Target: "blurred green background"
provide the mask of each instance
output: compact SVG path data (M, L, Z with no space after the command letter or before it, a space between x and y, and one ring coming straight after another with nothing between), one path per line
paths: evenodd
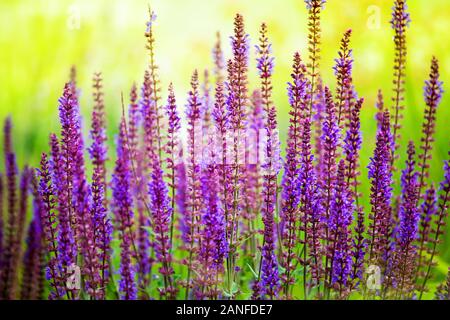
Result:
M144 34L149 0L124 1L120 0L7 0L0 3L0 119L11 113L14 123L14 141L21 166L26 162L36 166L40 152L47 150L47 138L50 131L58 131L57 100L67 79L71 65L75 64L78 70L82 109L87 122L92 105L91 92L91 79L94 72L103 71L110 138L114 136L120 113L120 92L127 94L133 82L140 83L148 62ZM292 54L298 49L306 59L306 10L303 0L188 0L154 0L149 2L158 15L155 25L156 45L156 58L159 65L164 97L169 82L173 81L180 106L184 106L191 74L194 68L203 69L212 67L211 50L215 40L215 32L220 30L227 55L234 14L238 12L244 15L248 32L252 38L251 87L257 86L253 46L257 38L257 31L261 22L265 21L268 25L276 61L274 88L275 101L278 106L281 135L286 133L288 108L286 93L286 83L289 79ZM323 35L321 72L327 85L335 87L332 68L342 34L349 28L353 29L352 46L354 50L354 82L360 96L366 98L362 113L363 149L361 154L363 177L366 181L368 160L373 150L375 135L374 106L377 90L382 89L388 104L391 96L393 55L392 31L389 22L393 0L329 0L322 16ZM432 55L436 55L440 62L444 90L450 82L450 43L447 32L450 28L450 2L446 0L408 0L412 23L408 33L408 48L406 94L406 109L402 132L402 155L408 139L419 142L424 105L423 100L423 82L427 78ZM437 184L442 179L442 163L450 147L449 121L450 117L449 97L446 93L437 114L437 131L430 180ZM450 261L450 249L444 244L445 260ZM362 190L367 197L369 184L363 183ZM441 271L446 268L442 262Z

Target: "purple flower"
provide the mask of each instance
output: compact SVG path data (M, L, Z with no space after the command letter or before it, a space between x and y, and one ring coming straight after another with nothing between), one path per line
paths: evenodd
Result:
M303 121L302 139L301 146L301 163L298 188L300 189L300 213L301 225L300 229L303 233L303 237L300 241L303 246L303 256L299 259L303 267L303 286L305 297L309 286L319 286L323 274L322 259L322 247L320 241L322 234L322 212L320 191L314 167L314 157L311 150L311 121L309 117L305 117ZM307 283L308 266L311 277L311 284Z
M344 120L346 121L345 126L349 125L350 114L353 102L352 100L353 96L352 79L352 67L353 63L352 54L352 49L349 48L350 39L352 31L351 28L345 32L341 41L340 50L338 53L339 58L335 60L335 66L333 67L337 81L337 100L336 104L337 110L337 121L340 128L344 128Z
M359 168L359 152L361 148L362 141L362 137L360 127L360 112L364 99L359 99L350 111L349 123L349 127L345 134L343 149L345 157L346 171L345 169L346 183L354 189L350 191L355 199L357 207L359 204L359 196L357 188L359 184L358 177L360 175Z
M390 130L389 111L383 113L382 125L377 134L376 145L373 156L370 160L368 177L371 181L371 195L370 199L371 209L369 231L369 261L385 266L387 255L390 245L389 235L391 231L392 215L391 202L392 190L391 186L392 180L392 174L390 162L391 152L391 137Z
M160 289L161 295L169 299L174 299L176 295L176 290L173 284L172 276L174 273L172 266L171 245L170 238L170 228L173 208L170 205L170 198L167 193L168 192L167 187L163 179L163 172L157 159L153 161L152 178L149 186L150 200L150 207L152 214L152 225L155 236L155 240L154 247L156 255L156 259L161 263L161 267L159 270L164 279L164 289Z
M395 273L394 280L397 285L397 293L399 297L409 297L414 289L414 274L416 266L416 248L413 243L417 238L418 233L419 213L417 206L418 195L419 189L418 174L415 169L415 148L413 142L410 141L408 145L408 157L406 163L406 167L402 172L402 196L399 215L399 223L398 238L396 242L394 257L395 263Z
M264 238L261 257L261 278L262 298L266 297L273 299L277 297L279 289L279 279L277 259L275 253L275 223L274 219L277 190L277 175L279 171L279 152L278 139L276 129L277 125L276 114L276 110L271 99L272 90L271 79L273 68L273 59L270 55L270 46L267 36L267 26L263 23L260 30L260 46L258 48L257 68L258 68L261 81L261 90L263 107L265 114L265 121L266 139L264 148L263 179L263 201L261 210L264 226Z
M364 212L362 207L357 207L357 219L356 224L354 230L354 238L352 241L352 246L353 268L351 276L353 282L352 287L357 288L361 282L363 278L364 261L365 257L367 244L367 240L365 237L365 221Z
M201 240L202 246L199 253L199 260L201 267L197 281L198 285L195 294L197 298L201 299L205 297L210 299L217 298L219 294L217 288L220 275L223 270L224 259L228 253L228 244L226 238L226 229L224 212L219 199L218 188L218 168L216 164L207 165L202 175L202 193L205 203L201 219L202 223Z
M310 99L309 106L309 114L311 117L314 101L314 94L316 93L317 85L317 79L320 77L319 72L320 63L321 31L321 18L320 14L324 7L326 0L305 0L306 7L308 11L308 46L309 58L310 62L308 65L308 71L310 79L310 90L309 95Z
M282 277L284 284L284 293L287 297L289 293L289 286L294 284L295 280L293 274L296 266L292 263L295 258L295 254L294 249L296 245L298 222L298 206L300 202L300 195L298 187L298 182L300 170L301 132L301 124L303 104L307 91L306 68L302 62L299 54L295 52L292 76L292 83L288 83L288 92L291 109L289 113L290 115L286 153L286 159L284 165L284 172L282 184L283 188L282 195L283 199L282 212L284 254L282 264L286 271Z
M137 293L135 279L135 271L133 267L132 261L134 242L132 230L133 224L133 200L131 186L131 179L130 175L131 169L129 155L126 144L126 126L125 119L121 118L120 130L117 142L117 158L112 180L112 209L114 213L117 224L117 229L120 234L120 247L121 251L120 268L120 295L121 299L128 300L136 299Z
M172 83L169 86L169 94L166 109L166 114L168 119L167 140L165 150L167 155L166 162L167 172L166 176L168 181L168 185L171 191L171 203L172 213L170 231L170 241L171 247L173 240L174 217L175 209L175 203L177 195L176 190L176 184L177 166L181 159L178 159L179 149L181 148L179 135L181 127L180 120L177 110L175 96Z
M419 178L420 188L420 194L422 193L422 189L426 187L427 183L429 164L428 162L431 160L432 154L431 154L433 146L436 120L436 110L442 98L443 89L442 88L442 81L439 80L439 66L438 61L434 56L431 63L430 79L425 82L424 95L426 106L424 117L424 121L422 125L422 135L420 148L422 151L419 155L420 160L418 164L421 169Z
M158 154L157 145L158 141L157 140L156 122L157 116L154 102L153 101L153 93L152 81L150 73L146 69L144 79L141 90L141 98L139 103L140 105L143 122L144 131L144 135L145 155L146 163L151 163L152 159Z
M61 266L60 257L58 247L58 236L59 228L57 224L56 213L56 191L52 182L52 178L50 172L49 163L47 155L44 152L42 155L40 169L37 170L39 181L38 193L39 193L42 204L41 219L46 249L48 255L47 270L47 274L50 281L50 286L51 288L49 298L58 299L64 294L63 288L61 288L61 278L59 266Z
M162 135L163 129L162 116L163 118L161 107L159 104L161 98L160 95L161 88L160 87L160 82L158 74L158 67L155 61L155 40L153 28L153 24L156 19L155 13L149 8L149 20L146 25L147 25L145 36L147 40L146 48L147 48L149 56L149 69L146 73L146 77L148 76L147 88L146 88L148 96L146 97L152 109L154 115L153 124L155 132L155 136L154 137L156 145L154 146L158 156L161 160L162 156L163 142L164 138ZM144 117L145 119L145 112Z
M201 146L201 135L199 138L199 134L201 127L200 119L201 114L200 107L201 107L200 96L198 89L199 84L197 71L195 69L191 81L191 90L189 93L188 103L186 113L188 121L188 160L186 176L187 178L187 202L185 219L184 224L187 228L186 241L186 250L188 253L188 258L187 265L188 271L186 285L186 298L189 298L189 291L192 281L191 274L194 258L198 250L196 241L198 232L198 228L194 225L200 218L200 214L202 206L201 195L201 182L200 178L201 172L199 163L201 152L199 145Z
M321 172L321 187L323 203L322 205L324 210L324 221L329 221L331 206L333 195L333 191L335 187L337 170L336 161L338 156L337 154L337 150L339 146L340 134L340 130L337 122L336 113L336 109L333 101L331 92L328 87L325 87L326 108L325 115L323 122L322 132L323 160L323 172ZM329 232L326 226L325 231L326 242L328 240Z
M398 142L400 135L398 132L401 127L400 121L402 118L402 111L404 107L405 77L406 59L407 55L406 36L406 30L410 22L410 16L407 10L406 0L396 0L392 9L392 13L391 26L395 33L394 37L395 53L393 79L393 102L392 125L393 131L392 135L393 147L391 159L391 165L392 167L396 157L395 152L399 146Z
M330 217L328 224L330 235L329 249L331 258L331 284L338 284L338 289L340 296L346 294L344 291L347 286L352 266L351 247L351 232L350 227L352 222L353 202L345 178L345 161L340 160L338 167L336 186L330 212Z
M60 229L58 235L58 242L61 267L63 271L74 264L77 253L76 243L76 239L78 220L77 209L75 201L78 183L75 183L76 176L79 171L78 165L80 148L79 133L79 125L77 99L74 93L74 89L71 84L66 84L63 94L59 100L59 111L61 127L60 156L56 165L59 168L57 173L53 173L57 178L56 188L57 188ZM74 293L71 291L72 299Z

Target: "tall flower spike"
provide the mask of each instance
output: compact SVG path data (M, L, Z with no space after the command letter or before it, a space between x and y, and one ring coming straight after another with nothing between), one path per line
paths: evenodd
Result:
M289 112L290 116L286 152L286 159L284 165L284 172L282 184L283 189L282 193L283 243L284 249L283 254L282 265L286 272L282 275L284 295L287 299L290 294L290 288L295 282L294 273L295 267L294 263L298 224L298 207L300 200L300 196L297 184L298 184L300 165L301 128L302 108L303 104L308 88L308 82L306 78L306 67L302 62L298 51L294 56L293 70L291 76L293 81L288 84L288 93L290 106L291 108Z
M362 140L360 125L360 112L364 99L359 99L350 111L349 126L345 136L343 149L345 157L346 168L345 172L346 182L351 188L352 197L355 199L356 206L359 206L359 198L358 187L359 183L358 178L360 174L359 169L359 152L361 148Z
M386 255L390 246L389 236L391 231L392 214L391 205L391 192L392 174L390 165L391 149L391 135L390 130L389 111L383 112L382 127L377 131L376 145L373 156L370 160L368 177L371 181L371 194L370 198L371 210L369 217L370 223L368 231L369 245L369 261L372 263L379 263L380 266L385 267Z
M153 260L150 256L150 249L152 238L148 231L149 223L149 219L146 211L144 198L147 193L148 177L152 168L151 164L158 155L156 124L156 113L152 99L152 81L150 72L146 70L144 75L144 79L141 90L141 97L139 102L140 110L139 114L137 104L136 106L137 94L135 87L133 86L130 93L129 120L129 125L127 129L128 135L128 141L127 141L130 157L130 164L132 165L134 174L132 179L133 189L133 194L135 199L138 215L137 220L138 226L136 232L137 233L138 251L137 271L140 294L145 296L145 289L149 283L149 278L151 267ZM140 134L139 129L141 122L143 127L143 147L140 146Z
M322 205L324 212L323 217L324 221L329 221L332 201L334 194L334 190L336 182L337 168L337 151L339 146L340 136L340 132L336 116L336 109L333 101L331 92L329 88L325 87L326 108L322 131L323 160L323 172L321 172L321 182L320 182L322 193ZM329 230L328 225L325 225L325 243L329 242ZM330 272L328 263L330 263L329 257L327 257L325 267L327 268L326 272Z
M126 123L124 118L122 117L120 125L120 130L117 142L117 158L112 181L112 207L117 223L117 229L120 234L120 247L121 251L120 258L120 280L119 284L120 295L121 299L128 300L136 299L137 292L136 291L135 274L132 262L133 238L132 228L133 226L133 210L132 212L133 200L131 193L130 161L126 143Z
M330 282L335 286L340 298L344 298L350 293L348 289L349 276L351 275L352 266L351 245L351 231L350 227L352 222L353 202L351 198L351 194L348 189L348 185L345 179L345 163L342 158L338 166L338 171L335 191L330 214L330 219L328 223L330 230L330 237L329 250L331 258L331 262L330 266L331 272Z
M317 84L317 78L319 77L320 57L321 33L321 25L320 21L321 19L320 14L323 9L326 2L325 0L305 0L306 7L308 11L308 42L309 62L307 66L310 78L310 102L309 106L310 110L310 116L312 113L313 101L316 90Z
M101 73L95 73L93 79L93 95L94 105L92 115L90 137L91 135L92 144L89 151L94 167L101 176L102 181L105 181L106 177L106 172L105 163L107 159L106 133L105 124L104 97L103 99L104 94L102 90L102 77Z
M170 198L167 193L168 190L163 178L163 172L160 166L159 160L155 159L153 163L152 178L149 186L150 200L151 198L150 204L152 215L152 225L155 236L155 242L154 246L156 255L156 258L161 264L159 271L163 278L164 288L159 289L161 296L167 299L175 299L177 291L173 285L173 277L174 271L172 267L172 261L170 237L170 230L172 215L172 208L170 205Z
M206 297L212 299L218 297L219 293L217 289L223 269L223 262L228 250L227 243L225 236L225 222L223 209L220 203L218 195L218 172L216 164L208 165L202 176L204 198L207 205L203 208L202 221L203 228L201 236L202 246L199 252L202 269L199 289L202 289L202 292L196 292L196 296L200 298Z
M406 31L410 22L410 16L407 10L406 0L396 0L394 4L392 13L391 26L394 31L395 58L394 62L393 83L393 91L391 117L392 115L392 128L393 132L392 136L393 142L393 147L391 159L391 166L393 166L394 162L397 157L395 153L399 146L400 135L398 131L400 130L401 126L400 122L403 116L401 111L404 109L405 73L407 52L406 35Z
M349 46L352 30L350 29L345 32L341 41L340 50L338 53L339 58L335 59L335 65L333 68L337 79L336 100L338 125L342 128L344 127L344 120L349 119L353 101L352 100L352 67L353 63L352 54L352 50Z
M304 265L303 279L304 283L305 299L308 297L307 292L308 287L319 287L318 292L320 296L320 285L323 274L322 256L323 250L320 240L323 232L323 218L322 214L323 210L321 203L320 189L313 165L314 157L311 152L311 123L309 118L305 118L303 123L302 144L302 155L300 177L299 182L299 186L301 194L301 201L300 210L303 223L304 239L305 244L303 256L301 262L306 265L309 265L311 277L310 283L307 283L307 269Z
M418 233L419 213L417 206L417 202L419 189L418 174L415 168L415 149L414 144L411 140L408 145L408 157L406 161L406 167L402 173L402 196L399 217L399 226L398 237L395 249L394 258L394 277L397 284L397 297L402 298L409 298L414 290L414 274L416 267L416 258L417 252L414 243L417 238Z
M197 70L195 70L191 80L191 90L189 93L188 104L186 114L188 121L188 154L187 177L187 196L186 220L188 231L186 248L188 252L188 259L187 263L188 271L186 285L186 300L189 296L189 291L192 284L191 274L194 260L196 256L197 252L198 229L195 224L200 220L201 200L201 183L200 176L201 172L199 162L200 164L201 148L198 147L201 142L201 136L198 135L201 130L201 108L200 95L198 89L199 86Z
M434 56L431 63L430 79L425 82L424 94L426 106L424 116L424 121L422 125L422 129L421 146L420 145L421 152L419 155L419 159L420 174L419 178L420 186L420 191L426 187L429 170L429 161L431 160L435 129L436 117L436 110L442 98L443 89L442 88L442 83L439 79L439 66L438 61Z
M263 107L266 117L265 129L266 133L263 168L263 202L261 210L264 224L264 239L261 257L261 285L263 297L274 299L278 296L279 284L278 265L275 253L275 221L274 221L277 192L277 176L279 169L280 159L278 146L279 144L277 133L276 109L272 101L272 84L271 80L273 69L273 57L271 57L271 48L267 36L267 28L265 23L262 23L260 31L260 44L257 48L257 66L261 82L261 92Z
M163 142L164 138L162 135L164 128L162 120L163 116L161 108L163 107L159 105L160 99L161 101L160 92L161 92L160 83L158 72L158 67L156 64L154 51L155 43L154 30L153 32L154 23L156 19L156 15L149 6L149 21L148 19L145 35L147 42L146 47L149 53L149 73L151 80L151 104L153 109L154 107L155 117L156 140L157 146L157 153L160 159L162 159L163 146Z
M352 241L353 250L352 248L353 265L351 277L352 281L352 288L357 288L361 282L363 278L364 266L367 243L367 239L365 237L365 220L363 208L361 206L357 208L357 219L356 224L354 230L354 238Z
M264 116L261 93L261 89L255 89L252 93L250 100L250 109L248 115L247 132L245 154L245 168L243 176L243 182L242 195L244 204L243 217L244 221L242 221L241 236L246 240L243 246L243 251L244 259L247 259L253 269L255 266L255 257L257 244L257 240L255 236L257 232L256 227L256 219L261 206L261 200L258 196L261 192L261 172L260 153L262 146L262 137L261 133L264 129L265 116Z
M67 266L71 269L77 262L78 250L83 258L83 263L81 266L83 274L86 275L85 283L89 293L91 288L96 286L97 281L96 268L96 255L93 248L93 221L90 215L89 209L90 203L90 192L86 177L84 153L85 148L81 120L81 114L78 96L79 96L75 81L70 84L72 93L72 97L67 104L71 104L71 110L66 113L67 117L72 117L72 119L65 119L71 126L72 135L70 143L67 147L70 151L66 153L66 156L71 157L71 161L73 176L72 186L73 190L73 197L71 200L73 207L70 211L70 226L72 229L75 245L75 249L71 264ZM74 298L76 289L71 291Z
M90 135L92 142L89 150L94 169L93 170L91 192L92 202L90 213L93 223L92 227L90 231L93 238L92 243L93 248L88 250L87 258L86 262L91 265L89 271L91 279L88 290L93 298L103 299L105 296L105 286L108 278L109 256L109 247L111 227L108 217L107 217L105 192L106 188L106 169L105 164L107 157L104 105L102 87L102 78L101 73L95 73L93 80L93 94L94 106L92 114Z
M143 120L144 134L143 140L145 148L145 163L149 164L152 163L154 157L158 157L157 127L156 122L157 116L155 107L153 100L153 84L150 72L146 69L144 76L144 78L141 90L141 98L139 103Z
M79 150L78 124L77 99L73 92L74 90L72 84L66 84L63 94L59 100L59 110L61 126L60 156L58 168L59 173L57 182L58 205L60 229L58 233L58 242L60 258L59 261L64 274L67 274L67 269L74 264L77 253L76 242L75 237L77 233L78 216L76 213L75 192L77 192L74 182L78 170ZM69 290L71 298L75 298L75 290Z
M231 159L228 157L229 153L229 141L228 137L229 119L229 114L227 113L224 92L224 87L222 83L217 83L215 93L215 102L212 115L215 123L215 127L218 137L218 141L220 157L220 163L218 167L219 183L221 187L220 194L220 199L224 212L225 222L228 226L228 222L230 217L232 206L233 197L232 180L232 173L230 163Z
M229 242L229 256L227 260L227 278L228 289L230 292L235 272L235 265L237 253L235 246L239 236L237 232L242 209L240 204L242 201L241 187L243 175L243 169L241 165L241 161L243 157L244 145L244 132L246 125L246 120L248 97L248 80L247 76L248 70L248 36L245 32L243 15L237 14L234 23L234 35L231 39L233 58L228 65L228 80L229 94L227 103L228 108L232 139L232 159L230 159L232 174L232 203L230 209L230 216L227 222L227 238Z
M47 155L43 152L41 159L40 167L37 171L39 179L39 183L38 192L43 206L40 219L41 220L45 241L45 245L48 256L46 272L50 285L50 293L49 298L54 299L59 299L64 293L61 282L62 281L59 266L61 265L57 241L58 243L58 235L59 227L57 226L56 209L56 191L52 182L52 178L50 172L49 163Z
M171 208L170 242L170 246L172 249L175 218L176 184L176 171L179 160L176 159L179 153L180 143L179 136L181 127L180 120L177 110L175 95L172 83L170 82L168 99L166 109L166 113L168 120L167 141L165 151L167 155L166 162L168 171L166 175L168 182L168 187L170 188Z

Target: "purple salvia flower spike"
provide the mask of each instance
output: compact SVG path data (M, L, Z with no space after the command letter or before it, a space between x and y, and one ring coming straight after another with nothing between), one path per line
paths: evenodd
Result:
M289 102L291 107L287 142L286 157L284 165L284 172L282 184L283 190L282 194L283 200L282 211L284 256L281 263L286 272L282 276L284 294L287 299L290 295L290 291L289 287L295 283L295 279L293 275L295 268L294 262L295 256L294 250L297 242L296 238L298 226L298 206L300 202L300 194L297 186L300 172L300 168L301 134L302 105L308 89L307 85L308 83L305 77L306 71L306 67L302 62L299 53L295 53L292 74L292 82L288 84L288 90Z
M323 150L322 159L322 167L320 187L322 194L321 196L322 200L323 215L322 219L325 223L324 236L323 234L325 247L329 246L330 236L328 221L330 221L330 215L334 194L334 190L336 186L337 170L338 147L340 146L340 131L338 123L335 105L333 101L332 94L329 88L325 86L325 113L322 125L322 135L321 137ZM327 254L325 262L326 281L330 283L331 276L332 272L331 268L332 258Z
M172 267L172 261L170 237L170 230L172 214L172 208L170 204L171 199L168 195L168 190L163 178L163 172L160 166L159 160L155 159L153 163L152 176L149 187L150 199L150 207L152 214L152 225L155 236L155 240L154 247L157 261L161 263L159 271L164 280L164 288L159 289L161 296L167 299L175 299L177 291L173 282L173 277L174 271Z
M434 138L437 108L441 101L443 92L442 85L443 84L440 80L439 67L438 61L434 56L431 63L431 69L429 77L429 80L425 81L424 96L426 106L424 116L424 121L422 125L422 135L420 149L419 160L420 174L419 178L420 186L420 195L427 184L427 180L429 173L429 161L431 161Z
M264 146L264 156L262 168L263 176L263 200L261 210L264 227L264 238L261 256L261 273L259 281L262 289L261 298L266 298L273 299L277 298L280 287L280 281L278 271L278 264L275 252L276 246L276 227L274 219L277 194L277 175L280 169L279 142L277 132L276 110L272 100L272 84L271 79L273 71L273 57L271 57L271 48L267 36L267 28L265 23L262 23L260 31L260 44L257 48L257 66L261 82L261 93L263 108L265 115L265 120L266 140Z
M418 235L419 213L417 206L417 202L419 194L419 187L418 174L415 167L416 163L415 158L416 154L414 144L411 140L408 145L408 157L406 161L406 167L402 172L401 183L402 181L402 196L399 215L399 224L398 237L396 241L394 256L394 277L393 281L395 281L397 286L397 298L410 298L414 289L414 274L416 267L416 258L417 252L414 243Z
M187 202L185 220L185 224L188 230L187 237L186 250L188 253L188 258L187 263L188 271L186 285L186 292L185 299L189 299L189 290L192 285L192 281L191 277L195 259L197 255L198 228L194 225L200 218L200 214L202 205L201 200L201 182L200 178L201 172L200 168L201 152L199 145L201 142L201 136L198 135L201 130L201 106L199 90L198 73L195 69L191 81L191 89L189 93L188 103L186 113L188 121L188 160L186 176L187 178Z
M353 267L351 275L352 283L352 288L358 288L360 284L363 279L364 265L366 253L367 241L365 237L365 218L363 209L361 206L357 208L357 217L356 224L354 230L354 238L352 241L352 246L353 246L351 254L353 258L353 262L352 263Z
M94 106L92 114L91 130L90 134L92 142L89 151L92 161L93 166L92 183L90 190L92 201L90 208L90 219L92 219L92 225L90 229L92 240L86 244L93 246L86 255L86 261L88 272L91 278L87 289L90 295L97 299L105 299L105 290L109 277L110 246L112 226L106 210L107 201L105 192L106 188L106 171L105 164L107 155L105 120L101 73L95 73L93 81L93 94Z
M150 85L151 97L150 95L151 106L153 109L155 117L154 122L155 130L156 148L157 154L161 160L162 158L164 142L163 144L164 137L162 135L164 128L163 121L162 123L163 114L162 107L159 103L161 99L160 94L161 93L160 82L158 72L158 67L155 60L155 40L153 26L154 28L154 22L156 19L156 15L149 7L149 20L147 23L147 27L145 32L145 36L147 40L146 47L148 51L149 57L149 69Z
M135 270L132 262L134 241L132 229L133 227L133 200L131 186L131 179L130 175L131 169L129 154L126 144L126 123L123 116L120 125L120 130L117 142L117 158L112 180L112 207L120 236L121 243L120 244L121 251L120 258L120 295L121 299L128 300L136 299L137 293L135 278Z
M72 84L66 84L63 94L59 100L59 112L61 127L60 156L58 162L58 174L54 174L58 180L56 180L59 217L58 247L59 253L59 267L65 275L67 272L68 268L72 268L75 263L77 252L76 238L78 218L75 199L76 187L75 181L77 172L79 169L77 165L79 150L78 130L79 130L77 106L77 101ZM74 300L76 291L67 289L67 294Z
M166 166L167 172L166 176L170 190L171 206L170 243L170 251L173 247L173 240L175 217L175 205L177 196L176 189L176 183L177 167L180 161L178 158L179 150L181 147L180 143L181 143L179 136L181 127L180 118L178 114L174 91L172 83L169 86L169 92L166 110L166 115L168 119L167 140L165 151L167 155L166 162Z
M320 76L319 71L320 66L321 26L321 12L324 8L326 1L324 0L305 0L306 7L308 11L308 43L309 61L307 66L310 79L309 106L309 116L311 116L313 107L314 97L317 87L317 80Z
M359 99L352 107L350 111L348 128L343 143L343 150L345 158L346 170L345 169L346 182L351 190L356 206L359 206L359 198L360 196L358 190L359 182L358 178L360 174L359 169L359 152L361 148L362 140L360 117L360 113L364 99Z
M61 283L60 269L58 268L62 265L58 248L58 237L59 227L57 223L56 212L57 205L56 200L57 193L53 184L47 155L44 152L42 155L40 169L37 170L37 174L39 178L38 192L42 203L41 219L45 241L46 250L49 255L47 265L47 276L50 282L50 289L51 287L49 298L54 299L59 299L64 293Z
M232 203L230 203L230 213L226 212L227 224L227 237L230 249L227 261L227 288L230 292L235 276L235 262L237 259L236 243L239 236L237 232L242 209L241 202L242 195L240 191L242 187L242 182L244 173L241 165L244 155L244 138L245 134L248 97L248 44L249 40L244 27L244 20L242 15L236 14L234 24L234 35L231 39L231 43L233 56L233 60L230 60L227 66L228 76L228 91L227 105L232 141L231 158L228 162L231 164L232 176L231 189L232 187ZM231 296L234 294L228 292Z
M371 181L371 196L370 201L371 205L370 224L368 232L369 244L369 262L376 264L381 267L386 267L387 252L390 246L390 241L389 237L391 230L392 212L391 205L392 187L391 189L392 175L390 162L391 152L391 135L390 130L389 111L383 112L382 126L378 129L376 145L373 156L368 167L369 171L369 178Z
M393 83L393 95L392 100L393 104L391 112L392 121L392 135L393 147L391 159L391 166L393 166L397 156L395 153L399 146L400 135L398 131L400 130L401 126L400 122L403 117L402 112L404 108L405 75L407 51L406 38L406 31L410 22L410 16L407 10L406 0L395 0L392 12L391 26L394 31L395 58L394 62Z
M330 216L328 223L330 231L330 240L328 249L331 258L330 269L331 270L330 285L335 286L339 298L344 298L350 293L348 290L348 283L351 272L352 265L351 246L351 231L350 227L352 222L353 202L345 177L345 161L340 160L338 167L336 186L331 207Z
M337 117L338 124L341 129L349 125L350 114L353 102L352 100L353 94L352 81L352 67L353 63L352 54L352 50L349 46L352 30L350 29L345 32L340 45L340 51L338 52L339 58L335 59L335 66L333 67L337 81L336 97Z

